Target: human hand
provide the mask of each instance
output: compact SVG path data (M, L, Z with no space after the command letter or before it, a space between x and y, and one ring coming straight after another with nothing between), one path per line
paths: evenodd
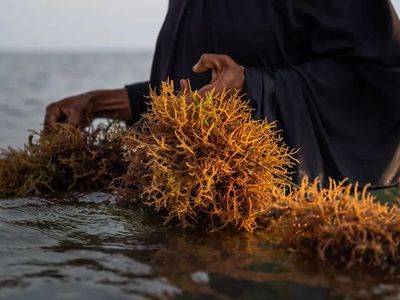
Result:
M220 92L224 90L231 90L242 91L244 85L245 77L244 72L244 68L236 63L231 57L227 55L213 54L203 54L197 64L193 68L194 73L202 73L208 70L212 69L212 78L211 83L201 88L199 92L202 96L207 92L213 90L217 92ZM186 80L183 79L180 81L181 87L187 88L188 84Z
M56 123L65 123L73 125L79 127L83 127L92 119L93 107L93 93L89 92L82 94L66 98L56 102L54 102L47 106L44 122L45 130L50 130L55 127Z
M93 118L100 117L108 117L110 118L117 117L123 120L129 121L132 119L132 115L130 107L129 98L125 89L118 89L114 90L94 91L75 96L69 97L51 104L47 106L44 122L44 126L45 132L55 127L56 123L67 123L82 128L88 125L88 124Z

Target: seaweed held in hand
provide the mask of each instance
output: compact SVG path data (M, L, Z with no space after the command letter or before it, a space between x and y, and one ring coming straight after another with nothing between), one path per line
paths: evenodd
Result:
M321 259L340 264L349 264L364 263L381 266L390 263L400 263L400 208L396 205L390 206L378 203L371 194L367 192L366 188L361 189L344 181L338 183L332 180L328 188L320 188L318 180L310 183L308 179L304 178L299 188L284 200L277 203L275 209L280 210L281 214L279 218L272 223L268 230L268 236L279 243L292 247L300 252L311 254L317 254Z
M125 164L123 160L122 149L120 141L121 128L116 122L106 126L101 126L83 131L72 126L60 124L51 132L47 134L32 132L29 143L25 144L24 149L10 149L0 151L0 197L15 197L36 196L59 192L101 190L108 188L109 184L115 177L125 173Z
M290 185L287 171L294 162L291 151L283 144L282 138L276 133L276 124L253 120L251 116L251 108L237 94L219 93L209 93L204 97L191 90L175 95L173 83L163 83L160 95L152 91L150 95L150 108L137 127L129 130L123 135L123 143L128 151L125 156L128 166L126 174L117 180L122 184L119 190L124 198L147 205L164 214L167 222L177 220L184 226L195 226L210 230L216 230L226 227L253 231L256 226L256 220L259 213L285 194Z

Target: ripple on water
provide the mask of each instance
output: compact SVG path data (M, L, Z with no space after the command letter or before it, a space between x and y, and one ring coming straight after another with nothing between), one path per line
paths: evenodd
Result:
M89 296L98 299L167 299L171 298L188 299L264 299L268 297L276 299L341 299L343 294L357 298L367 295L397 297L400 293L400 286L384 276L378 277L367 274L350 272L334 273L301 260L292 254L274 248L265 243L262 236L230 233L206 234L169 229L152 222L146 225L144 211L121 209L110 204L108 194L94 193L69 199L54 200L34 198L11 199L0 201L0 299L81 299ZM396 192L390 191L391 199L396 196Z
M136 296L170 294L178 289L168 284L166 279L153 274L151 266L135 258L135 251L138 257L159 248L159 238L150 239L152 233L158 236L160 232L157 227L150 228L142 224L140 212L130 212L128 217L120 210L106 204L107 195L99 193L81 196L77 201L62 204L44 199L9 199L0 202L0 299L22 299L29 295L29 299L41 299L43 295L63 298L74 297L75 293L69 288L74 285L79 291L80 296L86 290L93 295L99 294L104 299L112 298L121 299ZM153 282L154 290L146 290ZM145 277L147 284L141 282Z

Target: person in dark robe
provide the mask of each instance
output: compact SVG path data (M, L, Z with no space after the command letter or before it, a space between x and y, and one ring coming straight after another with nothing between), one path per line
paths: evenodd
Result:
M325 184L329 177L336 179L349 178L350 182L370 183L374 186L390 186L398 183L400 176L400 23L390 0L191 0L170 0L167 14L157 41L150 80L129 85L124 89L90 92L53 103L48 106L45 121L45 128L53 127L56 122L66 122L83 126L87 117L113 116L119 112L119 117L133 123L139 121L142 113L146 111L149 86L156 88L168 78L180 83L181 88L186 88L188 78L192 87L203 93L209 90L239 89L254 109L254 118L277 122L289 147L300 149L297 157L300 161L294 180L298 181L305 173L312 178L319 176Z

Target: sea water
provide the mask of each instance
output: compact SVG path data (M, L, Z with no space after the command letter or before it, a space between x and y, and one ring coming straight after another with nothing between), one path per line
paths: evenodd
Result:
M328 265L316 264L284 249L279 249L266 243L261 234L252 235L241 233L224 232L215 234L206 234L162 226L162 220L146 211L121 209L109 203L109 195L97 193L69 196L59 195L57 199L25 198L0 200L0 299L236 299L400 299L400 284L397 276L388 270L384 272L356 269L334 270ZM41 129L46 104L64 97L94 89L118 88L130 83L148 79L151 62L151 53L73 53L65 54L43 53L0 53L0 147L21 147L28 136L28 129ZM400 200L397 188L376 192L380 200L390 202Z

